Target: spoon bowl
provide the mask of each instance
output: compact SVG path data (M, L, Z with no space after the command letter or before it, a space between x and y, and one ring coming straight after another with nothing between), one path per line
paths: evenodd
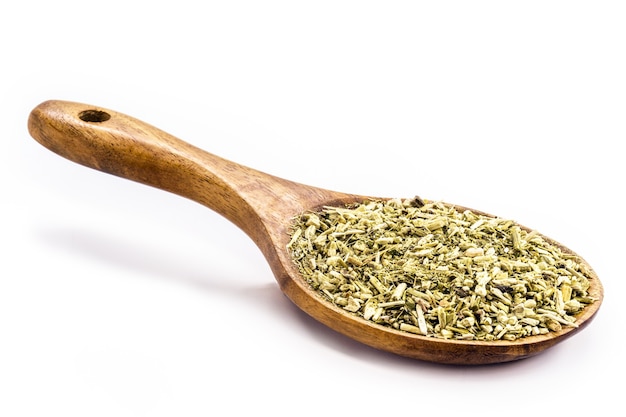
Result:
M508 362L533 356L572 336L587 326L595 316L603 300L603 287L593 269L581 258L591 272L589 295L597 300L576 316L577 327L564 327L560 331L508 341L478 341L443 339L418 335L375 324L339 308L326 300L305 281L287 250L293 218L307 211L316 211L324 206L341 206L379 198L333 191L302 184L270 175L216 156L179 139L153 126L121 113L95 106L65 101L52 100L41 103L30 112L27 126L32 137L50 150L72 161L94 169L174 193L208 207L231 221L252 239L264 255L282 292L302 310L318 321L338 332L376 349L419 360L447 364L476 365ZM576 255L573 251L545 236L541 236L564 252ZM455 205L461 211L469 208ZM469 209L480 214L485 212Z

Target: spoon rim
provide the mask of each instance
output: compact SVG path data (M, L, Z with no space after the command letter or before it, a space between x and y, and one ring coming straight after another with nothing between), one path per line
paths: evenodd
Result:
M298 268L287 249L290 238L288 230L291 225L288 221L284 230L279 231L280 245L284 250L280 255L285 271L292 281L313 300L355 326L366 329L367 337L362 338L357 335L347 336L378 349L417 359L445 364L468 365L479 365L512 361L536 355L548 348L576 334L588 326L597 315L604 298L604 287L596 272L582 256L558 241L537 231L537 234L549 243L556 246L564 253L574 256L589 269L589 285L588 295L594 299L592 303L585 305L581 311L572 316L576 318L575 326L563 326L561 330L553 331L543 334L526 336L511 340L468 340L416 334L372 322L333 303L313 288ZM429 351L452 346L461 347L469 352L489 349L492 353L491 358L483 358L475 363L459 358L437 358L433 360L425 350ZM345 199L340 198L311 207L304 212L316 212L326 206L337 207L341 204L347 206L368 201L386 201L392 198L360 196L351 196ZM386 343L371 343L371 333L392 336L397 339L404 340L406 345L425 348L414 352L390 349ZM482 211L443 201L438 202L460 211L469 210L477 214L495 218L501 217ZM338 324L325 322L300 305L301 309L334 330L345 335L345 322ZM520 223L514 222L521 228L529 232L534 230ZM520 348L519 352L509 352L513 348ZM293 214L296 216L304 213Z

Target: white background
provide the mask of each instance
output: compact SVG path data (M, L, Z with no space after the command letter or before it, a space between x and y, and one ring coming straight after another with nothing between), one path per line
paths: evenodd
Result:
M626 98L626 7L620 1L463 1L459 2L287 1L59 1L18 1L2 9L0 28L1 251L0 290L0 416L113 416L302 415L546 415L587 415L605 406L617 413L624 403L619 385L626 369L620 344L624 333L624 235L623 195ZM79 101L128 113L217 155L278 176L330 189L369 195L440 199L511 218L554 238L582 255L594 268L605 286L605 300L594 322L581 333L532 359L486 367L448 367L401 358L365 347L327 329L300 312L282 295L262 255L245 234L223 218L193 201L73 164L40 146L29 135L25 123L31 108L48 99Z

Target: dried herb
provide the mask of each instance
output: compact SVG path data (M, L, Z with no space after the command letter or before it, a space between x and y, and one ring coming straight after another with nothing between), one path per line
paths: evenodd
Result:
M318 212L307 212L295 219L288 249L299 270L313 288L329 301L351 313L378 324L421 335L444 338L472 340L511 340L560 330L564 326L577 326L575 316L587 305L595 301L587 292L592 274L584 263L549 242L534 231L528 231L511 220L491 217L437 202L427 201L417 198L404 200L370 201L347 207L325 207Z

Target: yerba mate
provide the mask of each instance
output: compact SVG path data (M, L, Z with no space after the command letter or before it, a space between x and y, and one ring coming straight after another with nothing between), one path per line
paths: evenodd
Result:
M437 202L425 202L418 197L404 200L369 201L346 207L325 207L318 212L307 212L295 219L288 249L299 270L311 286L330 302L351 313L377 324L416 334L447 339L474 340L511 340L560 330L564 326L577 326L575 316L587 305L595 301L587 292L592 274L584 262L549 242L536 232L526 230L511 220L491 217L467 210L461 212L450 205Z

